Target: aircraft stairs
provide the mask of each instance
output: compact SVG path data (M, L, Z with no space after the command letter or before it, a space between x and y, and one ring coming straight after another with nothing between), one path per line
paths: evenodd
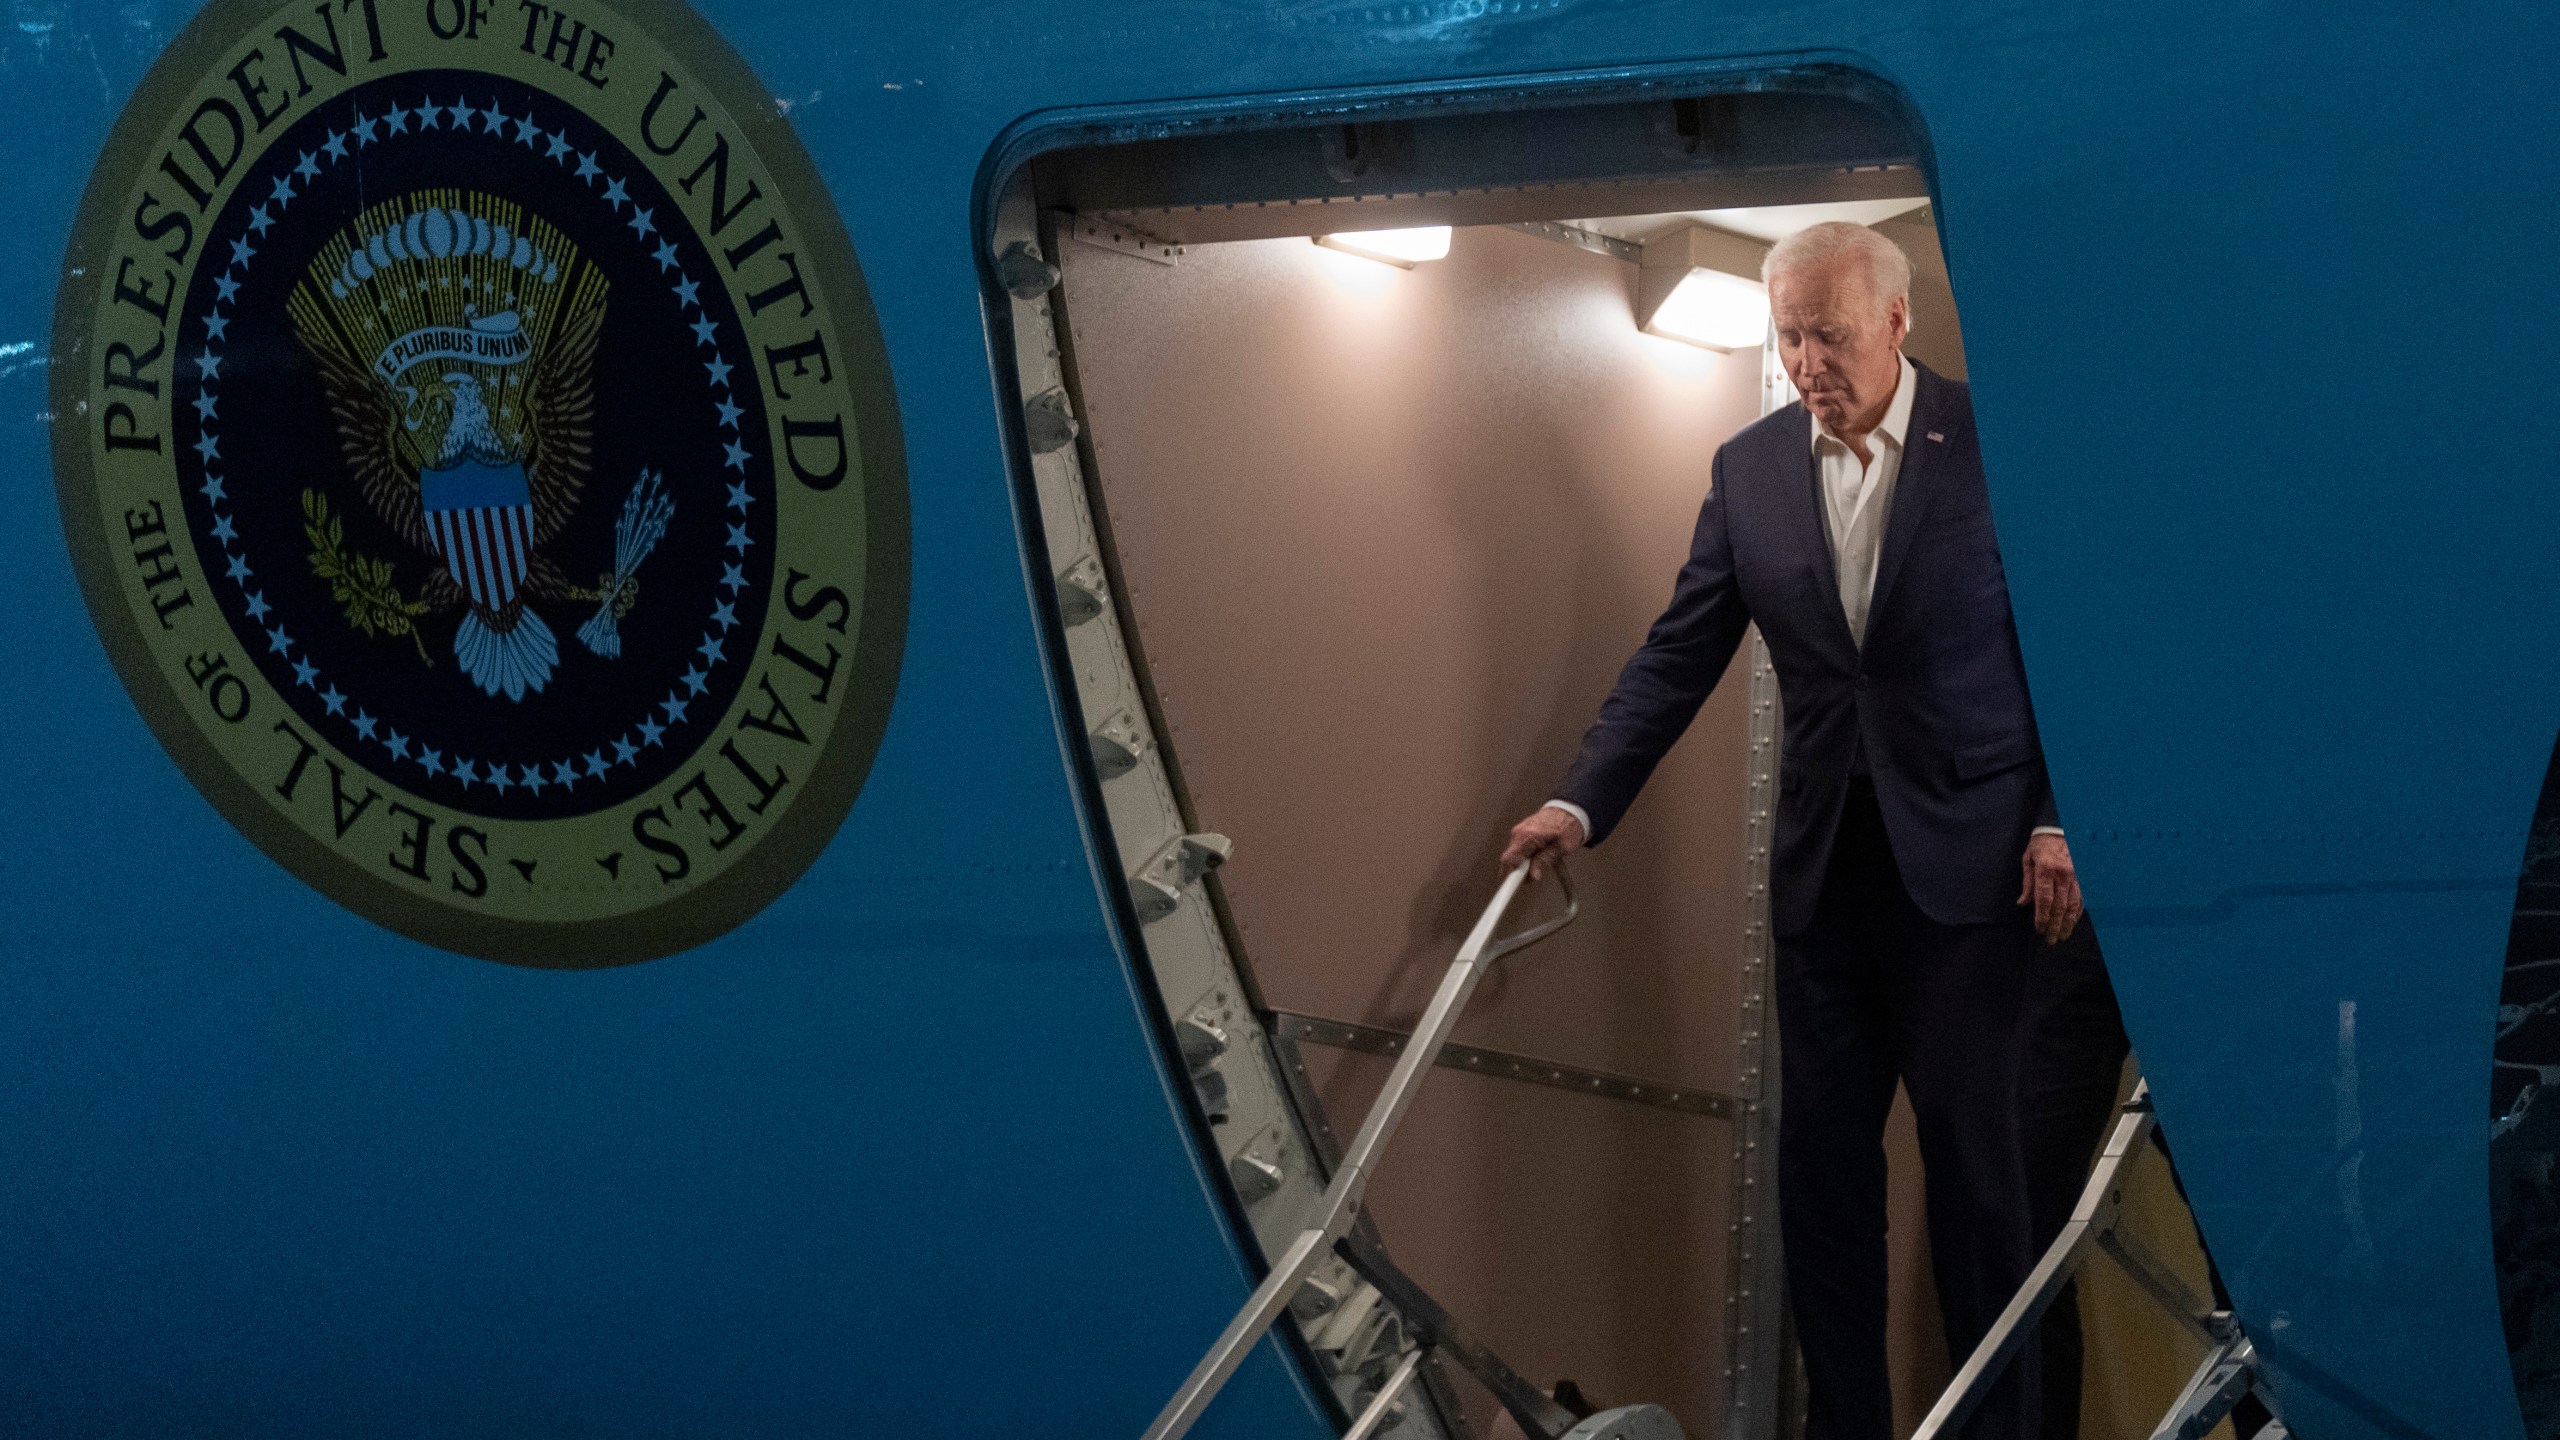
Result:
M2141 1082L2124 1105L2071 1216L2030 1275L1922 1421L1912 1440L1952 1440L2008 1365L2035 1338L2041 1318L2093 1249L2104 1251L2149 1299L2208 1346L2206 1354L2152 1432L2150 1440L2203 1440L2245 1398L2256 1392L2272 1411L2272 1399L2257 1387L2260 1353L2230 1312L2204 1302L2122 1227L2124 1171L2152 1135L2157 1121L2146 1082ZM2280 1418L2272 1418L2241 1440L2289 1440L2291 1433Z
M1443 1351L1489 1386L1526 1432L1543 1440L1684 1440L1670 1412L1651 1404L1628 1405L1580 1418L1525 1382L1469 1337L1390 1265L1372 1241L1357 1234L1361 1196L1392 1135L1409 1110L1469 999L1497 961L1553 935L1577 918L1581 909L1561 865L1556 872L1567 901L1563 913L1516 934L1497 938L1496 931L1530 875L1526 863L1514 867L1465 939L1361 1127L1336 1164L1314 1213L1150 1427L1144 1440L1181 1440L1238 1366L1300 1294L1329 1255L1337 1254L1399 1306L1422 1340L1399 1363L1345 1433L1345 1440L1367 1440L1386 1424L1428 1359Z
M1330 1255L1339 1257L1398 1309L1420 1343L1406 1353L1344 1433L1344 1440L1371 1440L1397 1412L1426 1361L1445 1354L1487 1385L1526 1434L1541 1440L1685 1440L1677 1420L1659 1405L1633 1404L1579 1417L1500 1362L1390 1263L1361 1222L1362 1192L1476 989L1498 960L1543 941L1577 919L1581 908L1561 863L1556 874L1567 904L1561 914L1507 937L1496 932L1529 877L1526 863L1513 868L1464 941L1356 1136L1337 1159L1316 1210L1145 1433L1144 1440L1182 1440L1242 1361L1302 1295ZM2124 1105L2069 1221L1921 1423L1912 1440L1952 1440L2016 1356L2035 1339L2039 1321L2093 1249L2104 1252L2162 1309L2206 1343L2208 1352L2152 1433L2151 1440L2203 1440L2255 1387L2261 1358L2230 1312L2207 1305L2121 1226L2125 1167L2151 1137L2157 1121L2145 1082ZM2290 1431L2276 1418L2243 1440L2289 1440Z

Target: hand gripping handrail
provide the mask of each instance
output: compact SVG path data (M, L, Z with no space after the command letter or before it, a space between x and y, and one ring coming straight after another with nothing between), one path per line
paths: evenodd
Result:
M1497 959L1548 938L1578 917L1578 902L1561 863L1555 869L1567 903L1562 914L1516 935L1497 939L1493 933L1528 878L1529 866L1525 861L1513 867L1461 946L1364 1123L1345 1152L1321 1198L1313 1221L1289 1246L1144 1435L1146 1440L1177 1440L1184 1436L1335 1242L1351 1230L1363 1192L1386 1141L1404 1117L1478 982Z

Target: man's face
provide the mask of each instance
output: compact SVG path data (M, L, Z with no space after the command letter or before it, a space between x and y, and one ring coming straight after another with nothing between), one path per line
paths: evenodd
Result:
M1831 263L1784 270L1772 277L1770 287L1772 314L1783 366L1809 408L1830 431L1870 428L1881 420L1899 380L1899 347L1908 330L1908 302L1900 297L1880 309L1871 298L1863 266L1850 256Z

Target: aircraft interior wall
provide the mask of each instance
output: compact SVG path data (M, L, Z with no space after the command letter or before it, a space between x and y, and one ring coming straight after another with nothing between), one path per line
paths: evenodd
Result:
M1494 880L1502 831L1545 798L1622 660L1641 639L1683 557L1716 446L1763 412L1763 351L1714 352L1634 330L1635 267L1620 256L1490 224L1457 229L1446 257L1404 270L1288 237L1186 246L1174 260L1060 238L1064 328L1123 613L1152 682L1155 719L1198 826L1236 842L1218 882L1251 979L1277 1018L1305 1017L1297 1052L1335 1128L1354 1126L1385 1078L1388 1057L1327 1041L1326 1022L1407 1031ZM1695 1434L1717 1432L1728 1396L1728 1331L1753 1313L1736 1299L1737 1127L1732 1117L1446 1068L1433 1074L1367 1205L1397 1263L1539 1386L1571 1377L1596 1404L1659 1400ZM1586 919L1486 981L1456 1038L1488 1051L1709 1101L1756 1093L1746 841L1752 694L1748 648L1609 845L1576 862ZM1906 1435L1950 1370L1928 1271L1919 1162L1908 1106L1898 1104L1891 1134L1892 1378ZM2089 1435L2140 1434L2193 1361L2182 1340L2110 1276L2093 1289ZM1915 259L1913 355L1946 374L1965 374L1952 294L1928 211L1880 222ZM2171 1251L2183 1240L2183 1210L2161 1180L2145 1199ZM1478 1391L1466 1411L1481 1434L1500 1412Z
M1498 874L1492 859L1507 823L1539 802L1684 553L1706 454L1760 411L1757 352L1721 356L1612 330L1625 305L1623 263L1495 227L1461 234L1449 259L1404 272L1292 238L1193 247L1171 268L1084 244L1061 251L1082 396L1122 581L1199 825L1237 840L1220 879L1265 1001L1279 1011L1407 1030ZM1724 1318L1731 1127L1716 1119L1444 1072L1433 1077L1369 1203L1399 1262L1537 1382L1571 1376L1594 1398L1654 1396L1699 1428L1717 1412ZM1737 1094L1747 684L1722 686L1661 775L1662 795L1581 871L1587 919L1485 982L1459 1041L1689 1091ZM1357 1122L1386 1062L1312 1044L1304 1052L1336 1124Z

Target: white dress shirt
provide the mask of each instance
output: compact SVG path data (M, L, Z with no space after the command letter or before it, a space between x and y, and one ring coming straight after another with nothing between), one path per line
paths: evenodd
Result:
M1900 468L1916 390L1916 371L1911 361L1902 358L1895 392L1879 425L1865 438L1870 457L1862 464L1849 445L1814 419L1809 429L1843 611L1854 639L1862 646L1874 589L1886 522Z
M1870 457L1862 463L1846 442L1827 430L1818 418L1811 419L1809 443L1813 453L1844 614L1853 638L1862 647L1871 606L1886 524L1904 452L1916 390L1914 363L1903 357L1895 392L1879 425L1865 438ZM1568 813L1581 825L1586 841L1593 831L1589 815L1581 806L1558 798L1545 806ZM2038 826L2030 833L2062 835L2060 827Z

